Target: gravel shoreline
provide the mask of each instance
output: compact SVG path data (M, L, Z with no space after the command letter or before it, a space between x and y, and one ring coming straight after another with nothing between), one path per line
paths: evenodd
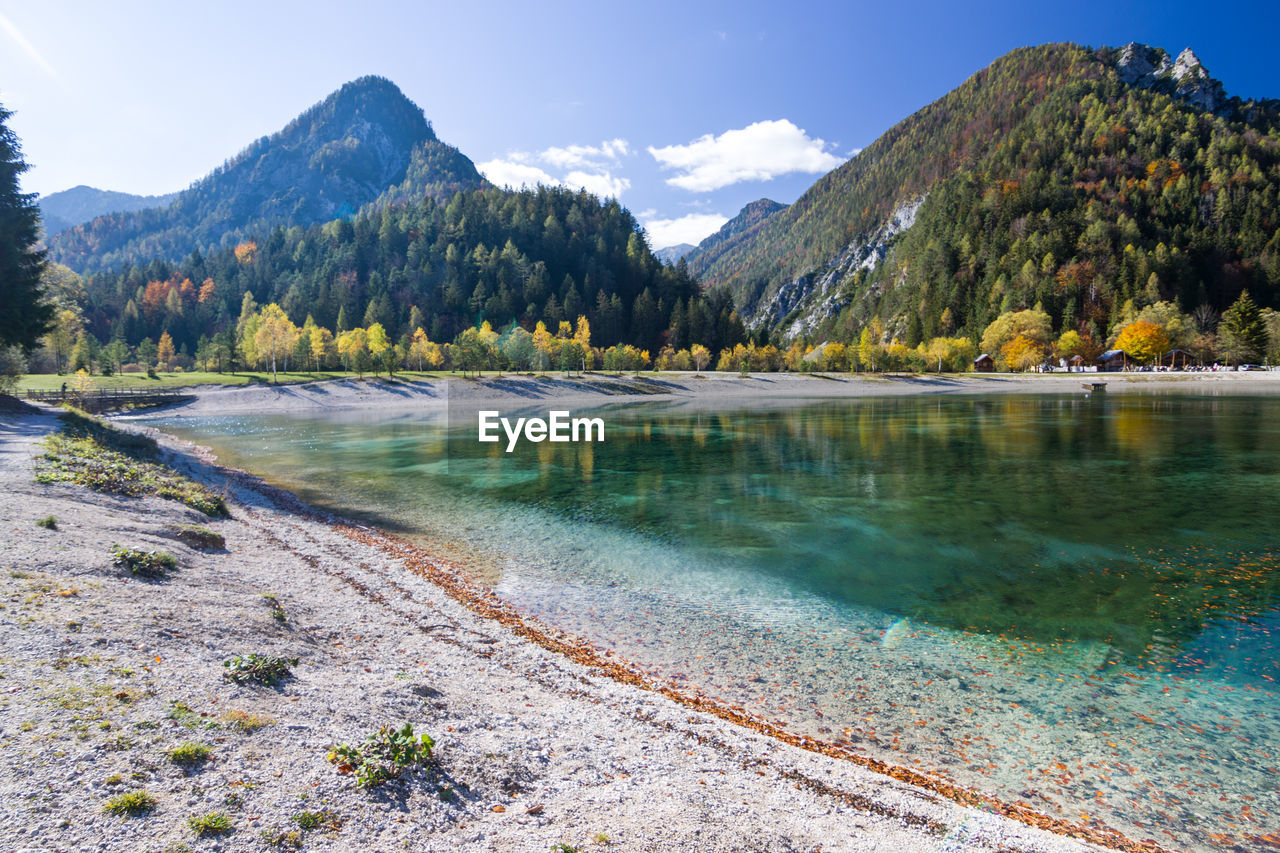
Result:
M1100 848L998 815L1007 806L975 797L977 808L809 747L693 698L628 682L628 667L519 618L428 556L383 534L314 514L290 496L169 442L169 464L226 493L234 518L215 521L172 501L101 494L73 485L34 483L32 466L39 438L58 426L54 416L0 416L0 554L5 590L0 637L1 847L22 850L287 850L292 831L306 850L548 851L558 844L584 850L815 851L973 850L1078 851ZM325 759L330 744L357 742L380 726L408 723L436 739L434 762L374 791L363 791ZM222 680L223 660L253 652L299 658L294 678L274 688L241 686ZM110 562L113 544L174 553L180 566L167 580L147 584L125 577ZM109 796L144 787L158 802L146 817L121 818L102 813ZM175 525L193 522L223 535L226 548L206 553L174 539ZM167 762L165 751L189 739L208 744L214 758L193 770ZM224 837L196 837L186 819L212 811L226 812L236 828ZM1124 849L1142 848L1099 827L1055 826ZM329 812L342 824L301 831L293 818L304 811ZM238 731L228 710L275 721L253 732ZM57 531L35 526L48 514L57 517Z
M1178 392L1198 394L1280 394L1280 371L1203 373L905 374L868 375L761 373L744 377L731 373L614 375L597 373L567 376L561 373L489 375L479 378L444 377L440 378L344 379L284 386L202 386L191 389L195 400L163 410L166 416L196 416L251 413L280 413L356 408L444 410L451 406L472 408L490 404L531 407L551 404L581 406L648 401L675 401L719 405L736 400L783 405L792 400L900 396L934 394L1085 393L1084 383L1105 382L1109 393Z

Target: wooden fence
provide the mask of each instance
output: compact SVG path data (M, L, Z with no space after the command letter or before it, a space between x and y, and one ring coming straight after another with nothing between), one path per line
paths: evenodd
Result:
M65 391L45 391L27 390L26 395L27 399L48 403L56 403L68 402L88 412L99 412L129 408L170 405L195 399L193 395L174 390L128 389L88 391L81 393L69 389Z

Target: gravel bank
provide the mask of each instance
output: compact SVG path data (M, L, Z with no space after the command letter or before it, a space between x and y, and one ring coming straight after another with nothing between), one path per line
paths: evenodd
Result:
M193 416L351 408L443 408L450 405L475 406L492 403L513 406L533 406L551 403L582 406L649 400L726 401L740 398L753 401L938 394L1039 393L1084 393L1084 382L1106 382L1110 393L1173 391L1200 394L1233 393L1280 393L1280 371L1200 373L881 375L759 373L744 377L732 373L612 375L591 373L580 376L513 374L472 378L336 380L296 385L235 387L203 386L192 389L196 400L166 410L166 414Z

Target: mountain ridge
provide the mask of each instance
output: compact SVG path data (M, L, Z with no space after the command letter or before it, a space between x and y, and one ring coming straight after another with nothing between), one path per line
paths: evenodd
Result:
M154 207L165 207L177 197L177 192L160 195L140 195L124 192L104 190L82 184L71 188L40 197L38 201L46 239L69 228L89 222L105 214L117 212L129 212Z
M458 189L484 186L484 180L469 159L437 138L422 110L386 78L367 76L351 81L293 119L281 131L257 140L181 192L169 206L107 215L52 236L48 243L52 259L83 272L160 258L175 262L196 249L207 251L280 226L304 225L352 215L366 205L416 193L450 195Z
M1113 293L1087 293L1099 274L1109 274L1125 244L1103 251L1076 246L1090 210L1106 211L1108 235L1140 221L1134 252L1154 256L1158 244L1165 246L1155 297L1180 299L1188 312L1203 300L1217 311L1249 284L1273 294L1280 286L1262 244L1238 245L1192 246L1187 233L1206 230L1191 211L1231 201L1232 175L1223 165L1208 166L1205 151L1244 151L1251 168L1260 171L1258 200L1243 205L1269 238L1275 222L1265 200L1280 179L1267 176L1277 154L1280 102L1230 98L1189 48L1172 60L1165 51L1140 45L1095 49L1058 44L1013 50L899 123L854 157L814 183L795 203L716 252L697 251L686 258L691 271L707 284L727 286L748 323L788 338L800 335L848 337L879 316L888 334L908 339L949 327L974 335L1003 307L1034 303L1038 294L1053 306L1055 326L1087 314L1103 333L1126 299L1144 298L1142 285L1099 278ZM1184 208L1136 197L1133 189L1152 180L1145 170L1174 181L1193 165L1198 151L1200 184L1183 180ZM1010 255L994 255L994 246L1015 250L1021 265L1028 237L1063 231L1053 259L1035 256L1036 276L1007 268ZM1048 217L1012 242L991 235L1014 221L973 201L973 194L989 203L1007 196L1025 216ZM919 199L918 217L908 229L890 229L895 214ZM1087 282L1077 281L1078 263L1097 263ZM864 250L879 257L870 269L865 262ZM956 222L960 202L970 219ZM1082 145L1083 133L1099 147ZM914 236L924 223L928 238ZM1012 150L1011 138L1027 150Z

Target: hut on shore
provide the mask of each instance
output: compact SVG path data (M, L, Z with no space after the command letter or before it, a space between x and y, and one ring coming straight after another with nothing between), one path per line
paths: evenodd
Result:
M994 372L995 368L995 362L993 357L987 353L983 353L974 360L973 365L975 372Z
M1113 349L1102 353L1096 361L1099 372L1118 372L1137 362L1134 358L1124 351L1119 349Z
M1194 363L1194 359L1192 355L1184 350L1179 349L1175 349L1161 356L1160 365L1174 369L1184 369L1190 366Z

